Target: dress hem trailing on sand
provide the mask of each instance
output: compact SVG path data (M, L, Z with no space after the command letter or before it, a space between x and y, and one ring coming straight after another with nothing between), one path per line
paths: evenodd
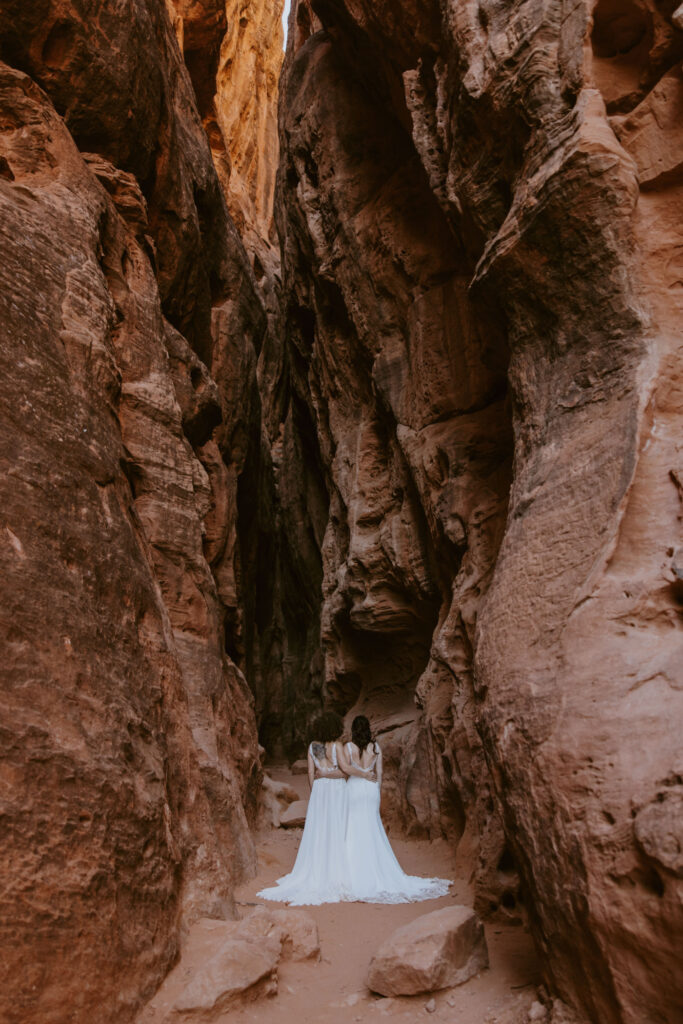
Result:
M377 782L352 776L347 782L348 798L348 814L346 834L346 843L351 897L354 901L391 904L415 902L438 898L448 894L451 883L448 879L411 876L403 871L389 843L380 815L380 788Z
M308 806L304 830L294 866L290 873L278 879L275 886L261 890L256 896L264 899L296 905L315 905L345 901L351 898L348 886L349 873L346 855L345 834L347 815L347 784L344 778L319 778L314 781Z
M377 782L351 776L350 780L318 778L314 781L304 829L295 864L291 872L278 880L275 886L261 890L256 896L264 899L299 906L341 902L361 902L393 904L423 901L447 895L451 884L450 880L406 875L396 858L386 835L380 816L380 788Z

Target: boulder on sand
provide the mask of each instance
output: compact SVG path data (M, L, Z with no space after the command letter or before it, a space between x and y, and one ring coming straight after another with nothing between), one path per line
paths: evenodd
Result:
M262 822L268 822L275 828L279 828L281 815L289 804L299 800L299 795L295 789L285 782L273 779L268 775L264 773L261 790L259 796L259 815Z
M283 934L268 921L258 922L259 928L248 918L244 921L199 920L192 925L187 936L180 961L138 1017L138 1024L210 1024L222 1016L227 1009L277 992L277 966L281 956Z
M303 827L305 823L308 804L308 800L298 800L291 804L280 816L280 826L287 828Z
M291 772L293 775L300 774L307 774L308 770L308 763L307 759L301 759L294 762L291 766Z
M239 929L242 936L252 941L267 943L276 940L280 945L282 960L300 961L320 958L320 945L317 925L309 913L299 909L263 907L259 906L246 918L240 924Z
M309 913L302 910L288 908L273 912L282 923L286 933L282 948L282 958L299 961L312 959L316 961L320 959L320 943L317 925Z
M461 984L488 965L488 953L482 923L470 907L454 906L426 914L394 931L380 947L370 964L367 982L371 990L384 996L408 995L433 991Z
M280 953L270 944L258 945L236 937L227 939L218 952L209 961L202 970L196 972L174 1002L168 1019L177 1022L212 1022L237 1003L251 1001L260 997L277 994L277 965Z
M283 781L274 779L265 773L264 776L262 786L275 796L283 805L287 805L300 799L299 793L289 784Z
M200 920L191 926L184 945L181 959L138 1018L138 1024L212 1024L223 1019L226 1012L258 999L276 994L278 985L277 969L280 959L298 960L319 959L320 951L317 927L314 920L304 911L287 909L283 910L258 907L241 921Z

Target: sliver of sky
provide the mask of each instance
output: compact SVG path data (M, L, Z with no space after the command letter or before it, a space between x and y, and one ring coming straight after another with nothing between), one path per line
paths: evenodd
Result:
M285 3L283 13L283 19L284 35L283 48L287 49L286 48L287 40L287 29L288 21L291 5L292 0L285 0Z

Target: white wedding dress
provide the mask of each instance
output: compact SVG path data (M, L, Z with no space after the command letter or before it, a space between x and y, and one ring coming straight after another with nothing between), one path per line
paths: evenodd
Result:
M346 831L346 845L348 868L348 887L351 893L349 898L355 901L392 904L421 901L440 897L448 893L451 882L447 879L410 876L403 871L390 845L380 817L380 786L378 782L352 775L346 784L348 793L348 813ZM381 778L381 750L375 742L375 757L366 769L354 761L352 744L347 744L346 753L354 767L370 776L379 768Z
M309 750L314 762L316 775L312 787L303 834L293 869L290 873L278 879L275 886L260 891L257 895L263 899L297 905L316 905L350 900L349 871L346 854L345 835L347 816L347 783L345 778L330 778L325 776L339 771L337 759L336 744L332 747L331 766L325 765L310 745Z

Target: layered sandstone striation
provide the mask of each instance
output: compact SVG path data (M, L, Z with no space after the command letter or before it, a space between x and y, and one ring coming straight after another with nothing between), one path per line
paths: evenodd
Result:
M193 89L166 7L154 1L86 6L56 1L27 5L4 0L0 33L0 219L3 257L0 272L0 333L2 357L2 620L5 639L2 672L2 872L0 1017L14 1024L127 1021L157 987L177 956L181 927L199 916L232 917L232 887L254 868L251 833L261 776L252 696L240 668L248 645L240 545L257 541L259 520L246 512L238 529L238 510L267 474L268 448L263 443L255 363L268 323L248 258L228 214ZM216 47L199 14L185 35L195 49Z
M293 13L280 108L281 167L277 205L282 244L287 387L280 497L310 610L297 625L299 638L320 632L323 664L310 644L307 689L346 712L370 714L388 756L386 811L410 831L442 832L479 845L478 908L515 913L521 890L553 990L594 1022L676 1021L683 999L677 963L683 931L680 866L682 766L678 729L683 703L680 649L681 507L680 188L681 33L670 5L641 0L545 5L526 0L431 4L301 0ZM322 607L314 605L316 561L322 581Z

